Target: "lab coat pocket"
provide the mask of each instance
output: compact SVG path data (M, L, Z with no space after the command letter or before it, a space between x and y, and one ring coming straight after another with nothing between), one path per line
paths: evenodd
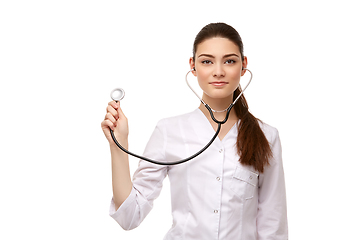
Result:
M231 182L230 189L238 196L245 199L245 200L252 199L254 196L255 190L257 186L258 182L258 174L241 167L236 167Z

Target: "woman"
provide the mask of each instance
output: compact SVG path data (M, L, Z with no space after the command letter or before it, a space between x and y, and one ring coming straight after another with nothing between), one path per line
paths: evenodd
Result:
M105 119L102 123L102 129L110 144L112 163L113 198L111 205L110 214L124 229L129 230L137 227L150 211L154 200L159 196L164 178L169 175L171 190L173 224L164 239L228 239L243 239L247 240L258 239L287 239L287 223L285 187L279 136L276 129L260 121L250 113L243 94L230 113L228 121L223 125L217 139L206 151L191 161L176 166L159 166L141 160L131 182L127 153L123 153L114 143L108 129L114 130L120 144L127 148L128 144L127 138L128 134L127 120L118 103L109 102ZM226 113L219 110L227 109L240 92L239 88L240 78L246 73L247 59L243 53L243 44L237 31L230 26L223 23L216 23L205 26L198 34L194 42L193 54L189 62L193 75L197 77L199 84L203 91L203 99L212 109L220 111L213 114L220 120L225 118ZM217 128L217 124L213 122L207 109L201 104L199 108L187 114L159 121L144 152L144 156L161 161L173 161L185 158L196 152L209 142Z

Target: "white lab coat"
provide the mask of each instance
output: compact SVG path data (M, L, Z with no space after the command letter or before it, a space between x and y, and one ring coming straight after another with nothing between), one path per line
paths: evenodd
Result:
M273 154L270 166L266 167L264 173L258 173L251 167L240 164L236 148L237 128L236 123L221 142L218 137L211 146L203 153L191 161L176 166L162 166L140 161L139 166L133 177L133 189L129 196L116 211L112 200L110 208L110 214L126 231L137 227L151 210L155 199L159 196L164 178L168 175L170 181L173 224L164 239L169 240L197 240L201 239L208 240L284 240L288 238L285 186L280 142L278 132L275 128L265 124L260 124L271 146ZM193 154L206 145L215 133L211 125L199 108L191 113L159 121L145 149L144 156L161 161L173 161L185 158Z

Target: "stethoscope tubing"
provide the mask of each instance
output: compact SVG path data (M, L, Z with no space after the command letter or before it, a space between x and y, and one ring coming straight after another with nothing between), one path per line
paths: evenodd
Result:
M187 162L188 161L196 157L205 151L214 141L217 137L220 131L221 127L221 122L220 124L219 122L218 127L216 132L208 144L199 151L191 156L187 158L178 161L168 162L161 162L138 155L131 152L126 149L120 145L120 144L116 139L113 130L110 129L111 136L115 143L121 150L130 155L148 162L159 165L176 165Z
M222 121L218 121L214 116L211 108L206 104L205 105L205 106L208 110L209 111L212 118L218 125L217 129L214 135L208 143L200 150L196 153L189 157L181 160L170 162L162 162L158 161L138 155L129 151L126 149L118 142L112 129L110 129L111 136L114 142L121 150L130 155L143 160L154 164L163 165L175 165L179 164L184 163L196 157L205 151L214 142L218 135L221 129L221 125L225 123L227 120L232 107L234 107L232 103L227 110L226 116L224 120Z
M181 160L170 162L162 162L158 161L138 155L129 151L122 146L117 140L116 138L113 130L109 128L111 136L114 142L121 150L130 155L148 162L159 165L168 165L166 166L181 164L193 159L205 151L215 140L220 132L221 128L221 125L225 123L228 119L230 112L232 108L243 93L250 83L252 79L252 73L249 69L244 69L250 72L251 76L251 77L248 83L245 87L237 97L230 105L226 110L221 111L217 111L213 110L210 106L203 101L192 88L188 82L187 77L188 75L192 70L187 73L185 78L187 83L190 88L200 100L201 102L206 108L208 110L213 121L218 124L217 130L216 131L214 135L208 143L200 150L196 153L187 158ZM226 114L225 118L221 121L217 120L214 115L213 112L223 112L226 111ZM118 100L121 100L125 94L124 90L122 89L116 89L114 90L118 90L122 92L122 97Z

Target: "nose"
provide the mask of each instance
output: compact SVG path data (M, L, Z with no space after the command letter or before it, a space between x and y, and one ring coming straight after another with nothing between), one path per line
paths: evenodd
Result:
M214 66L213 77L214 77L218 78L223 77L225 76L225 72L222 65L221 64L217 64L219 65Z

